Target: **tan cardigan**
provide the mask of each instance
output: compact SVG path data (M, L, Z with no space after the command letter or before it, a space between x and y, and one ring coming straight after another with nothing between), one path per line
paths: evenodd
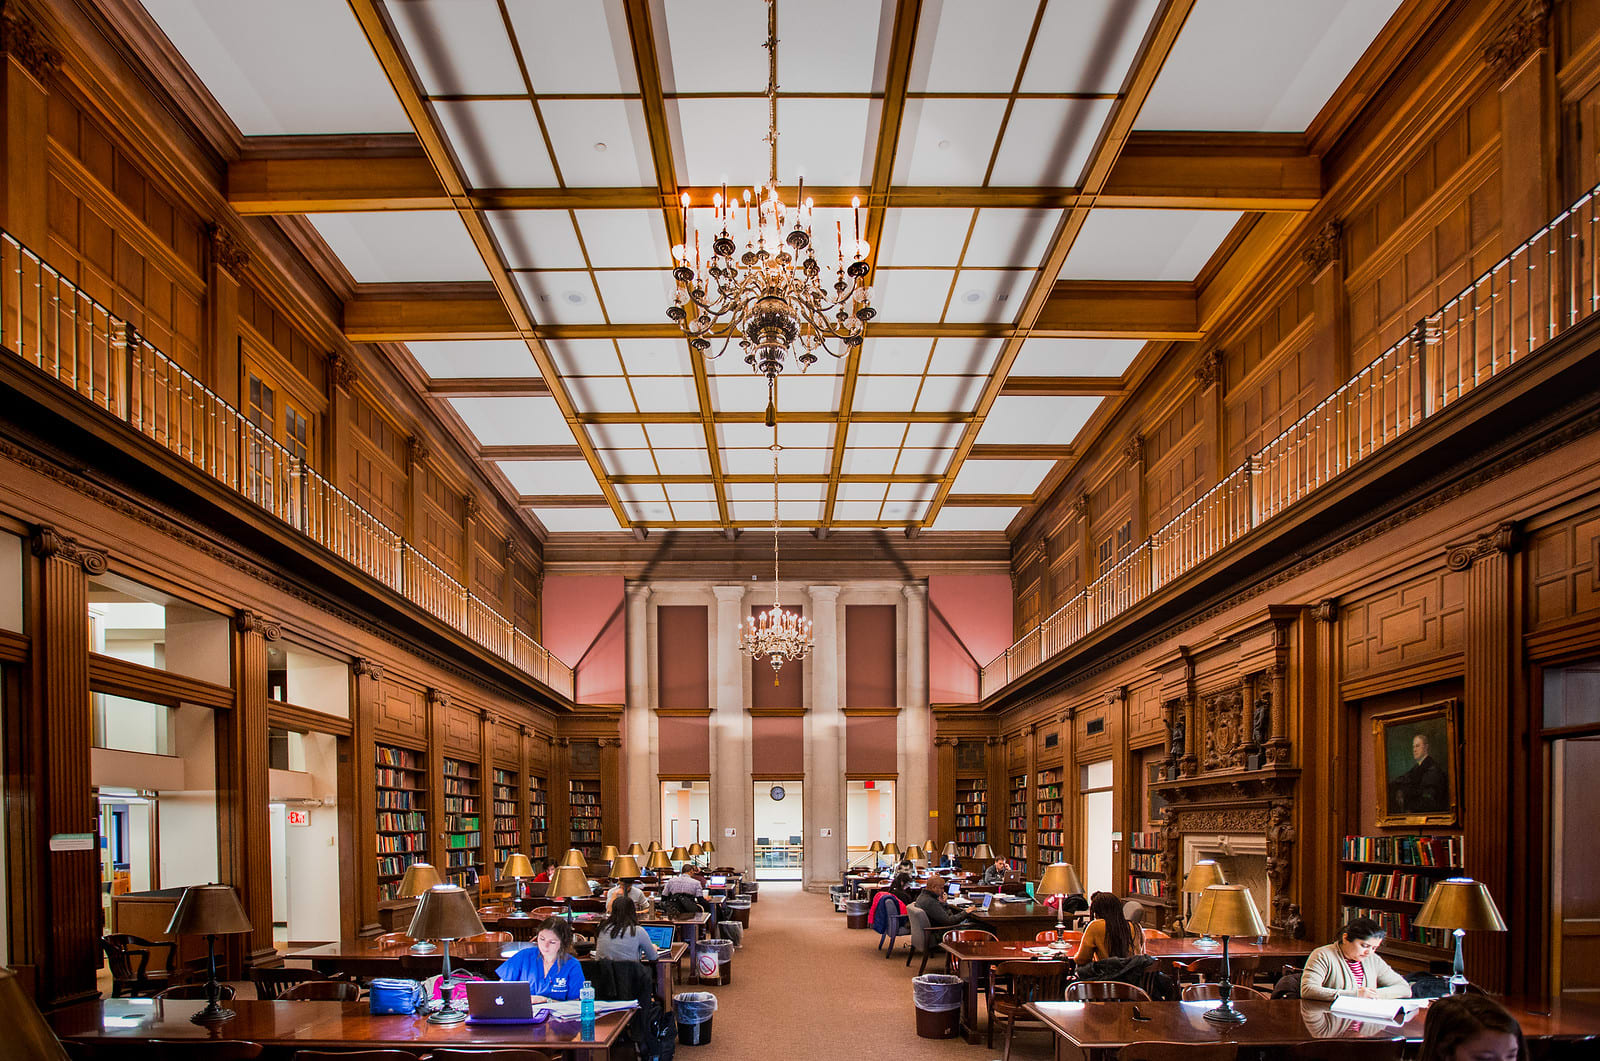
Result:
M1338 943L1317 948L1309 957L1301 978L1300 998L1328 1001L1340 996L1354 996L1357 992L1355 981L1345 960L1340 953ZM1380 958L1375 953L1362 960L1364 983L1381 998L1405 998L1411 996L1411 986Z

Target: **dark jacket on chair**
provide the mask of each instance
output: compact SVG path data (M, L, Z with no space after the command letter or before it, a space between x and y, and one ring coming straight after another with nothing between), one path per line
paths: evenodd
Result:
M924 890L916 898L915 905L927 914L930 924L934 927L946 927L962 923L964 916L956 912L930 891Z

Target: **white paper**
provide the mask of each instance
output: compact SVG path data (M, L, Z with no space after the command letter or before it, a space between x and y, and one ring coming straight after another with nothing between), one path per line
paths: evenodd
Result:
M581 999L568 1001L554 1001L534 1004L534 1009L548 1011L552 1019L561 1020L576 1020L581 1018ZM639 1007L637 1001L631 1000L609 1001L595 1000L594 1004L596 1016Z
M1332 1001L1330 1008L1333 1013L1342 1016L1367 1020L1379 1020L1397 1024L1405 1023L1413 1013L1427 1005L1427 1000L1405 999L1362 998L1354 996L1339 996Z

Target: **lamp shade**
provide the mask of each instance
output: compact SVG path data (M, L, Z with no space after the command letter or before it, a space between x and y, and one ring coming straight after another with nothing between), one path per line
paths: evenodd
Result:
M558 868L552 876L546 895L552 898L570 898L577 897L586 898L592 895L592 890L582 867L564 865Z
M911 845L904 853L904 858L913 861L917 861L923 859L923 853L920 847L916 845Z
M166 930L169 935L217 935L249 933L254 929L232 886L220 884L206 884L187 888L180 900Z
M1267 929L1249 891L1243 884L1213 884L1204 889L1187 923L1188 931L1205 935L1226 936L1265 936Z
M953 859L958 857L958 850L954 841L946 843L942 852L945 857Z
M562 860L561 867L575 867L581 869L587 868L587 862L585 857L580 850L574 848L568 850Z
M995 857L993 851L987 843L981 843L975 848L973 857L984 860L991 860Z
M32 1000L18 981L15 972L0 967L0 1023L5 1029L9 1057L17 1061L67 1061L68 1055Z
M705 854L705 849L701 843L697 841L689 846L688 853L691 858L698 858Z
M1506 926L1486 885L1470 878L1450 878L1436 882L1413 923L1419 927L1448 930L1489 931L1506 931Z
M672 869L671 860L666 851L657 848L647 856L646 868L654 870L663 869Z
M891 841L884 847L883 852L886 858L892 861L896 861L901 857L900 852L896 844Z
M1073 865L1063 862L1048 864L1035 891L1043 895L1069 895L1080 894L1085 891Z
M670 856L671 861L678 862L687 861L690 856L688 849L682 846L677 846L672 849Z
M612 876L625 880L635 880L641 877L642 873L636 857L630 854L621 854L612 862Z
M706 854L714 853L716 849L714 843L709 839L703 842L703 852Z
M641 844L636 841L631 843L626 852L628 854L637 857L647 854Z
M619 851L615 845L605 845L602 849L599 857L601 861L612 862L617 858Z
M927 839L922 846L922 851L926 853L926 857L931 859L934 852L938 851L937 841L933 839Z
M502 876L508 879L531 878L537 875L535 870L528 856L520 852L514 852L508 856L502 870Z
M1192 865L1181 886L1181 892L1201 895L1211 885L1227 883L1219 865L1214 860L1199 860Z
M425 862L413 862L407 866L396 896L402 898L417 898L432 887L443 882L434 866Z
M869 850L876 853L885 851L885 848L883 842L875 839L870 845Z
M442 940L455 940L482 933L485 929L471 898L462 887L454 885L438 885L423 893L407 932L413 939Z

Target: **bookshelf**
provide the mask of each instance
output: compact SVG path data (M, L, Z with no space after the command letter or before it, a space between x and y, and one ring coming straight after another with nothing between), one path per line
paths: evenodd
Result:
M1162 900L1166 898L1166 880L1161 849L1161 833L1153 832L1134 832L1130 834L1128 891L1130 895L1137 895Z
M509 855L518 850L521 843L521 831L518 810L518 776L516 772L495 768L492 775L494 876L497 880L503 876L502 869Z
M987 781L981 778L969 778L956 780L956 796L954 826L958 858L975 858L976 846L988 842L988 802Z
M480 771L476 764L446 757L444 761L443 793L445 864L441 869L445 882L469 888L483 872L481 823L482 799Z
M427 796L423 752L379 743L375 746L376 768L375 782L377 815L375 839L376 843L379 901L394 900L405 871L410 862L427 860Z
M1027 798L1027 787L1028 779L1026 774L1017 774L1010 777L1007 813L1008 817L1009 857L1026 874L1028 851L1027 824L1028 813Z
M597 859L601 848L601 782L597 779L570 779L569 784L570 834L571 846L583 852L586 859Z
M1431 959L1449 954L1454 946L1448 931L1419 928L1412 923L1436 880L1461 874L1464 863L1461 836L1437 833L1433 835L1353 835L1344 837L1341 847L1341 923L1357 917L1369 917L1381 924L1390 939L1385 948L1398 954Z
M1051 863L1063 861L1063 801L1062 788L1063 770L1059 767L1041 769L1036 775L1035 802L1036 855L1040 869Z
M541 860L549 858L548 837L548 814L546 782L543 777L531 776L529 780L529 858L535 862L537 868L542 869Z

